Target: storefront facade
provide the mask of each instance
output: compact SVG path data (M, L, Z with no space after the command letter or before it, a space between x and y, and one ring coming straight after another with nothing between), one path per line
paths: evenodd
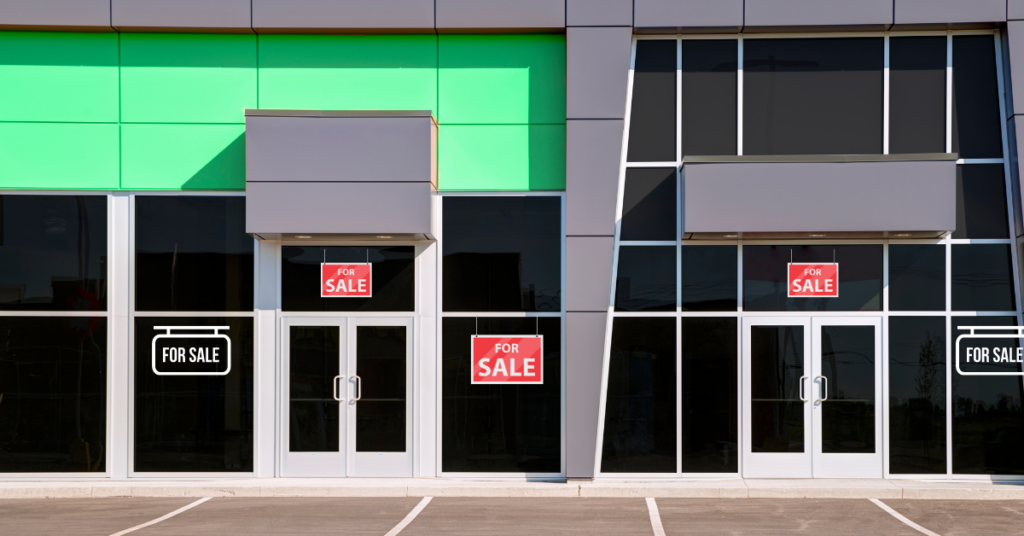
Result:
M560 479L824 478L1019 479L1024 472L1024 372L1019 361L1021 196L1011 59L1024 40L1024 5L988 0L970 8L902 0L881 2L529 1L396 0L368 7L359 2L46 2L0 1L0 380L0 476L2 480L272 477L398 477Z

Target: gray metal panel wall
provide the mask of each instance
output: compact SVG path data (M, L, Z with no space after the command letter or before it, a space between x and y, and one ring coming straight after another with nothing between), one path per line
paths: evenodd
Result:
M1007 20L1017 20L1024 19L1024 0L1007 0Z
M915 162L797 163L717 163L684 165L682 232L813 232L872 231L953 231L956 223L956 166L953 160Z
M631 26L633 22L633 0L566 0L566 26Z
M566 146L567 175L566 179L567 201L566 227L568 235L613 236L615 228L615 211L619 172L619 164L624 124L623 120L568 120Z
M252 0L252 27L259 30L309 29L336 30L353 29L403 29L432 31L434 27L434 0Z
M1015 230L1017 236L1024 236L1024 207L1024 199L1022 199L1024 188L1021 188L1020 179L1019 156L1024 135L1024 118L1018 122L1016 115L1009 119L1007 127L1009 153L1007 156L1010 160L1010 178Z
M614 237L583 237L571 236L567 238L566 253L566 271L572 275L566 279L566 310L576 312L603 312L608 311L611 283L614 243Z
M0 28L20 26L30 28L69 28L104 30L111 30L110 0L0 0Z
M893 0L745 0L745 23L747 27L761 27L782 28L806 26L851 26L876 27L880 29L893 22Z
M628 27L566 28L566 106L568 119L606 118L621 119L625 117L625 104L628 82L628 68L631 52L632 30Z
M744 23L743 0L634 0L634 26L638 28L696 28L700 27L725 28L741 28Z
M1007 21L1006 26L1006 32L1003 36L1004 46L1004 58L1007 62L1004 66L1004 80L1007 85L1007 111L1008 115L1024 113L1024 21Z
M436 25L437 30L496 29L559 29L565 27L565 0L435 0Z
M592 478L594 474L600 399L602 366L607 313L591 313L569 312L566 319L567 347L574 349L566 357L566 448L567 478Z
M1007 4L1005 0L894 0L894 24L937 24L1005 21L1007 13Z
M196 28L237 29L251 32L251 5L249 0L110 0L110 8L112 25L117 28Z

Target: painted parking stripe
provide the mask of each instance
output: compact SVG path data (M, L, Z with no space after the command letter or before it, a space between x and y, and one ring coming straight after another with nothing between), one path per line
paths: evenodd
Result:
M654 498L646 498L650 518L653 531L655 536L666 536L662 523L656 502Z
M912 521L879 500L873 498L869 500L894 517L910 527L928 536L940 536L940 535L921 526Z
M175 516L199 505L211 499L211 497L207 497L198 500L161 517L140 525L112 534L111 536L121 536L138 530L161 522Z
M418 516L425 508L432 499L432 497L424 497L418 504L401 522L388 532L384 536L396 536Z

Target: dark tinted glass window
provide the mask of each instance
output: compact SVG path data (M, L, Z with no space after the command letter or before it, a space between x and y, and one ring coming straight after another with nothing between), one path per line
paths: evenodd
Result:
M340 370L340 328L336 326L289 326L289 412L288 423L290 452L339 452L339 403L334 397L334 390Z
M962 158L1002 158L1001 130L997 86L994 39L990 34L970 36L954 36L953 41L953 87L952 150Z
M360 399L355 408L356 431L355 452L405 452L407 448L406 426L407 360L407 335L405 326L357 326L356 331L356 373L359 378Z
M881 245L810 245L806 246L743 246L744 310L751 311L829 311L882 310L883 249ZM787 262L831 263L834 259L839 265L839 277L838 298L787 298Z
M138 196L135 200L135 308L141 311L240 311L253 309L254 295L254 241L245 231L245 198L240 196L224 197L202 196Z
M735 311L737 307L737 248L733 246L687 246L681 248L681 290L683 311Z
M0 197L0 310L82 310L101 311L106 309L107 231L107 201L106 196L6 195Z
M932 37L902 37L890 39L889 152L893 154L920 153L945 153L946 81L947 45L945 36Z
M1014 287L1009 245L995 244L953 244L951 258L952 309L959 311L1015 311Z
M958 373L954 365L952 384L952 422L953 472L957 474L1024 474L1024 458L1020 454L1024 439L1024 414L1021 376L965 376ZM1016 326L1016 319L1012 317L952 317L952 340L970 331L957 329L963 326ZM988 372L1021 373L1020 363L967 363L965 358L961 363L961 369L967 372ZM971 342L971 346L980 348L1009 347L1013 353L1019 342L1014 338L1004 339L963 339ZM1016 335L1016 329L1005 332L995 331L990 333Z
M677 237L676 229L677 217L676 172L674 168L635 168L626 170L626 179L623 200L621 230L621 240L660 240L675 241Z
M244 317L135 317L135 407L134 470L138 472L253 472L253 319ZM176 376L156 375L153 370L152 343L154 335L166 332L154 326L228 326L228 330L220 332L230 337L230 372L225 376ZM197 330L174 332L184 334L204 333Z
M1002 164L957 165L957 192L956 229L953 234L952 238L1008 238L1008 220L1005 184Z
M946 474L946 392L945 369L946 345L944 317L905 317L891 316L889 320L889 375L889 460L890 474Z
M413 311L415 307L414 246L325 247L313 246L282 246L282 309L286 311ZM372 265L372 298L321 298L321 263L363 263L369 261Z
M628 153L627 160L632 162L653 161L676 161L676 40L641 40L637 41L634 67Z
M444 197L443 202L443 311L529 311L556 312L561 310L561 199L557 197L524 196L520 197Z
M107 417L107 368L106 319L82 317L2 317L0 321L0 473L105 472Z
M737 318L682 318L681 361L682 472L738 472L737 428Z
M875 404L875 389L876 365L881 357L875 353L875 336L880 336L872 326L833 326L817 326L820 337L821 375L826 386L826 400L819 402L821 414L820 447L822 453L876 453L875 415L881 410Z
M561 463L561 356L560 352L561 320L557 318L443 318L442 326L442 470L448 472L559 472ZM544 337L543 385L472 385L470 378L470 360L471 336L475 334L532 335L538 333Z
M744 155L795 154L880 154L882 150L883 118L883 70L884 54L882 38L859 38L855 39L749 39L744 41Z
M945 258L946 246L940 245L892 244L889 248L889 310L920 311L945 310Z
M616 318L613 323L605 416L601 471L606 472L651 473L676 473L676 350L676 320L672 318Z
M752 452L805 452L807 447L805 440L804 405L800 395L800 379L811 371L804 369L804 326L779 326L757 325L750 328L750 357L751 375L750 401L751 420L750 431Z
M681 72L681 122L682 126L681 145L683 155L736 155L737 71L738 49L736 40L683 40L682 45Z
M619 248L619 257L616 281L615 305L617 311L676 311L676 248L669 246L624 246Z

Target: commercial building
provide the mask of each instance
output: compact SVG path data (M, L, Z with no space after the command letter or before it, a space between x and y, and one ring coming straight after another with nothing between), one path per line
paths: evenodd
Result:
M1024 79L1014 83L1014 58L1024 63L1024 0L0 0L0 479L243 477L500 477L517 479L685 479L703 477L1018 479L1024 472L1024 376L1020 362L1022 217L1016 105L1024 108Z

